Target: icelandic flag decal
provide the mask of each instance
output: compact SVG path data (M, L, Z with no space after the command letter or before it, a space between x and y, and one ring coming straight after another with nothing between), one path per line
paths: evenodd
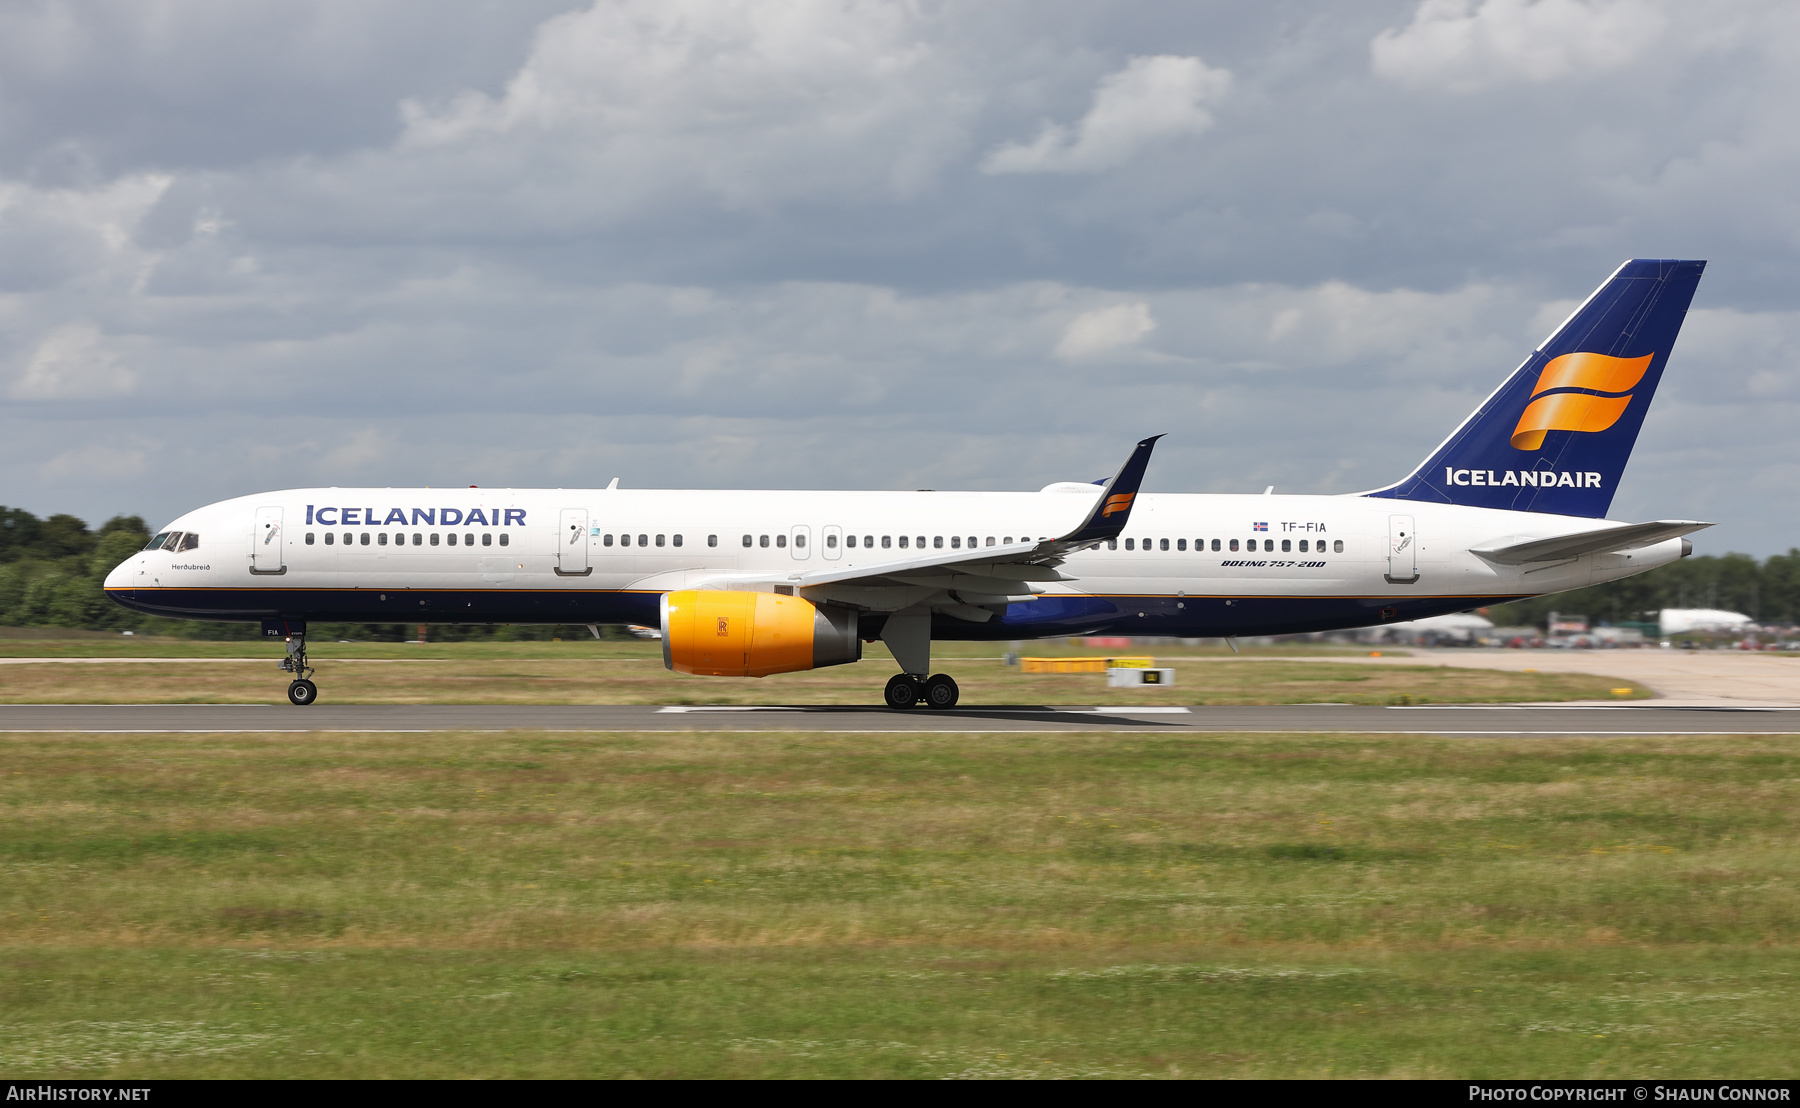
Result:
M1268 529L1268 522L1253 522L1253 530L1260 532L1266 532Z

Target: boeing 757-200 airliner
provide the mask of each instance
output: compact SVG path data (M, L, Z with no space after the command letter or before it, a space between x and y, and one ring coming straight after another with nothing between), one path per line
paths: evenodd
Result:
M954 707L960 693L949 675L929 675L932 640L1005 640L1093 634L1223 637L1329 631L1446 613L1628 577L1687 555L1700 521L1624 523L1604 519L1704 266L1702 261L1632 260L1620 267L1411 474L1387 488L1347 495L1139 494L1156 438L1143 439L1109 482L1052 484L1035 493L687 491L470 489L312 488L245 496L205 506L178 518L106 579L108 594L134 611L192 620L261 621L264 636L286 641L292 703L316 700L305 648L307 622L638 624L661 626L665 665L684 674L757 677L859 661L864 641L884 641L899 665L884 694L891 708Z

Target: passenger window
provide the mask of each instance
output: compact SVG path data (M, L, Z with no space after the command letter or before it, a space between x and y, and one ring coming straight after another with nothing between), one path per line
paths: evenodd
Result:
M1118 540L1114 538L1107 540L1107 548L1110 550L1118 550Z
M766 534L759 536L759 546L762 548L768 548L770 545L770 536Z
M1298 545L1298 551L1302 553L1308 552L1309 546L1308 540L1304 539L1300 539Z
M485 547L490 547L493 543L493 535L490 533L483 533L482 538L482 545Z
M718 547L718 538L717 534L709 534L707 542L708 546L714 548Z
M360 536L360 545L371 545L371 537L369 532L363 532Z
M936 536L933 540L933 544L934 548L941 549L944 547L944 540L942 536ZM923 545L923 540L921 540L921 545Z
M899 549L909 549L909 537L904 535L899 536Z
M614 536L610 533L603 535L602 545L605 547L610 547L614 545Z
M1168 550L1170 546L1169 540L1165 539L1160 539L1160 549L1164 551Z
M1184 538L1176 540L1176 547L1178 551L1185 551L1187 548L1187 540Z
M1235 552L1239 550L1239 540L1234 538L1229 541L1229 549L1231 552Z
M775 544L777 548L786 548L787 544L787 535L775 535Z
M978 545L976 536L970 536L968 539L968 545L970 548L974 548Z
M985 546L992 547L996 545L996 539L992 536L988 536L986 539Z
M457 536L453 533L448 533L446 536L446 542L448 546L457 546Z
M1268 539L1263 541L1263 548L1265 552L1274 552L1274 540Z
M961 549L961 536L951 536L951 549Z
M870 535L865 535L863 538L863 546L867 549L874 549L874 537Z
M919 549L924 549L926 546L926 536L916 536L916 544Z
M807 544L807 536L803 533L794 535L794 545L798 548L804 548Z
M310 532L305 534L304 541L306 545L315 545L315 534Z
M826 535L826 547L829 549L835 549L838 545L838 541L836 535Z
M672 545L678 548L683 545L683 537L679 534L672 535Z
M1221 540L1214 538L1216 539L1211 540L1211 551L1218 552L1221 548ZM1236 550L1236 545L1234 541L1231 549Z
M657 534L655 537L655 545L660 548L665 545L665 534Z
M742 546L749 549L752 545L752 537L749 533L742 536Z
M184 552L198 548L199 542L197 533L185 533L182 539L179 550Z
M440 543L440 537L438 533L432 533L430 537L430 545L434 547L438 546Z
M1342 553L1344 549L1344 545L1343 540L1333 540L1333 553Z
M499 535L499 545L505 547L509 545L509 535L504 532Z
M413 535L412 545L416 547L422 545L423 541L423 536L420 532Z
M389 539L388 533L382 532L377 535L377 545L384 546L388 545Z
M326 532L324 535L324 541L325 545L334 545L334 533Z
M1291 540L1283 539L1281 542L1281 548L1283 552L1291 552L1292 547Z
M1005 536L1002 542L1006 545L1011 545L1013 542L1013 538L1010 536ZM1116 547L1116 540L1115 542L1115 549Z
M884 549L890 548L891 542L891 536L883 536L881 542L881 547Z
M1129 551L1135 549L1135 539L1131 538L1125 538L1125 549Z
M845 544L846 548L856 548L858 538L854 535L847 535L845 538ZM831 540L828 538L828 546Z
M648 545L648 536L645 534L639 534L637 538L637 544L640 548Z

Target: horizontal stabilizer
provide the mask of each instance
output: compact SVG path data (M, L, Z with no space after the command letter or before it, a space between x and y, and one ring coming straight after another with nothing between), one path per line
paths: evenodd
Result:
M1472 553L1488 561L1503 565L1520 565L1533 562L1564 560L1600 552L1615 552L1640 548L1697 531L1713 524L1694 521L1656 521L1647 523L1619 526L1544 539L1538 539L1495 547L1471 549Z

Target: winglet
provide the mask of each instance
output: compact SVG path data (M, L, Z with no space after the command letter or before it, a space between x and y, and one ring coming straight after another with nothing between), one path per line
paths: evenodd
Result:
M1085 545L1118 537L1128 521L1132 506L1138 493L1156 441L1164 436L1156 435L1139 442L1130 456L1112 480L1106 484L1099 499L1082 524L1072 532L1055 540L1058 545Z

